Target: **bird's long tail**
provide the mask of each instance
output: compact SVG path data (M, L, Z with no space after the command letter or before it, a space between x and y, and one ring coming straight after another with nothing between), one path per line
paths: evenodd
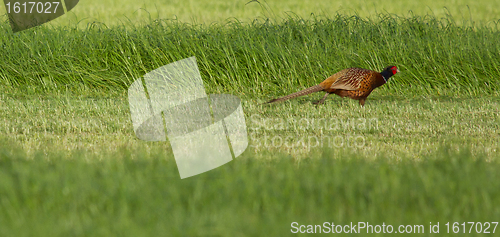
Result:
M295 98L301 96L316 92L321 91L325 88L324 87L320 85L316 85L316 86L311 87L298 92L296 92L286 96L280 98L274 99L268 102L265 103L275 103L284 101Z

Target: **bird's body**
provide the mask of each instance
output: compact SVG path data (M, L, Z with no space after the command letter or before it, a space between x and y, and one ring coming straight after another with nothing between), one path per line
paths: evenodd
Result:
M374 89L386 83L388 79L399 71L395 66L389 66L380 73L372 70L357 68L350 68L339 71L322 82L320 84L292 94L266 102L269 103L280 102L315 92L324 91L327 93L317 104L322 104L328 95L333 93L342 97L346 97L360 101L359 102L363 107L366 99Z

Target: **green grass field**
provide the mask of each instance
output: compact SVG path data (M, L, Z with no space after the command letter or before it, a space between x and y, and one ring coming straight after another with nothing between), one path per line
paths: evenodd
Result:
M286 1L258 0L261 4L247 0L228 1L222 0L205 1L201 0L179 0L165 1L153 0L149 1L115 0L106 0L104 4L98 0L86 0L75 7L68 15L54 21L55 25L76 25L85 28L88 23L97 22L110 26L141 22L149 22L150 18L177 19L183 22L196 23L220 23L230 19L237 19L241 21L250 22L257 18L285 18L291 15L297 15L302 18L309 18L311 14L333 16L337 13L351 15L355 14L362 17L372 17L380 13L396 14L401 16L422 15L430 14L440 18L451 14L456 18L457 23L461 23L463 19L472 20L480 24L490 24L498 21L500 13L500 2L492 0L477 1L465 0L424 0L412 1L382 0L320 1L310 1L292 0ZM5 9L0 9L1 16L5 13Z
M0 61L0 236L283 236L293 234L291 224L321 225L325 222L347 225L351 222L368 222L374 225L424 225L422 236L429 236L429 224L440 222L440 235L447 235L446 222L500 222L500 184L500 85L499 3L494 1L349 1L308 3L304 1L232 2L227 1L118 2L80 2L74 11L49 24L13 34L5 21L0 26ZM240 96L245 113L250 145L242 156L221 167L181 181L169 142L147 142L137 139L133 131L126 90L135 79L156 68L195 55L207 93L226 93ZM324 95L317 93L279 104L259 105L267 100L312 86L345 67L360 67L379 70L388 65L397 65L401 71L386 84L372 93L363 108L355 101L331 95L323 106L312 105Z

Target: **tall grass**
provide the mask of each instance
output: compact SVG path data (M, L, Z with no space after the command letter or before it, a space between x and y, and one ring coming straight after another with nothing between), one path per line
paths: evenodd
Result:
M390 64L397 65L402 71L383 89L386 93L405 94L409 93L428 94L458 94L475 95L483 93L495 93L500 87L495 81L500 75L500 46L497 40L500 36L497 23L487 26L477 26L472 23L458 26L451 17L440 19L430 16L414 16L407 18L381 14L369 19L352 16L338 15L331 17L319 17L306 20L293 16L280 23L269 19L257 20L251 23L229 22L223 24L195 25L165 20L155 20L146 25L124 25L113 27L97 24L90 25L84 30L68 27L39 27L16 34L6 33L0 36L1 53L0 82L2 86L26 91L77 90L87 88L124 91L134 79L155 68L189 56L196 56L206 87L211 91L226 91L256 95L263 93L282 94L315 84L339 70L348 67L361 67L379 70ZM10 32L4 23L1 30Z

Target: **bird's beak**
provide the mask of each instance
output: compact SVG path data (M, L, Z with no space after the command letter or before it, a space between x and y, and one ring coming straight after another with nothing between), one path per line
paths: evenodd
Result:
M397 73L401 72L399 71L401 70L397 69Z

